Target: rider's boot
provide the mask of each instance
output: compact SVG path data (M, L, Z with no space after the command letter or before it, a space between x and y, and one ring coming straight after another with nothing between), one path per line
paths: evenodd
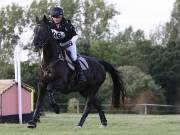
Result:
M78 80L81 82L86 82L87 81L86 77L83 72L79 62L78 60L74 61L73 60L73 65L74 63L75 70L78 74Z

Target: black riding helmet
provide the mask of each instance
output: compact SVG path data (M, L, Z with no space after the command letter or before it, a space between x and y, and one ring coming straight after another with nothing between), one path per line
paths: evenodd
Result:
M53 17L59 17L61 14L63 17L64 12L62 8L58 7L55 7L51 9L50 12L50 16Z

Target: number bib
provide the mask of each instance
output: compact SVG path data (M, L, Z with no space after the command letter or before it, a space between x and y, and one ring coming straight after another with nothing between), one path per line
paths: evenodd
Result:
M61 31L58 31L54 29L51 29L53 36L55 39L61 39L65 38L65 33Z

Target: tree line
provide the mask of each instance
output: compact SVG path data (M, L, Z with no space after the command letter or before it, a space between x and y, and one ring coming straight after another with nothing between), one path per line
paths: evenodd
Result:
M41 17L44 15L48 16L48 9L56 5L61 5L65 12L65 16L71 20L80 36L78 43L78 48L81 54L84 54L108 61L115 66L123 77L123 79L126 85L128 102L139 103L152 103L175 104L179 104L180 98L180 91L179 93L180 85L180 43L179 39L180 33L180 0L176 0L171 16L171 20L163 25L159 26L156 30L149 35L147 39L143 30L135 30L130 26L123 31L118 31L118 27L114 26L118 33L119 34L113 34L109 23L115 16L120 15L120 12L116 10L112 4L108 4L103 0L88 0L84 1L78 0L60 0L62 1L44 0L36 1L34 0L26 9L16 4L12 4L5 7L0 8L0 56L0 79L9 79L14 78L13 59L13 51L16 45L20 44L23 49L29 52L27 61L22 62L22 81L25 83L35 87L36 83L36 71L39 65L37 55L33 50L33 46L31 46L32 38L26 43L21 43L21 35L24 31L27 28L32 31L35 25L35 15ZM111 101L111 81L107 75L107 79L99 92L99 96L103 102L108 103ZM67 96L61 94L57 94L59 98L60 102L67 102L69 98L74 97L80 98L78 94L73 93ZM145 93L152 93L150 94L143 94Z

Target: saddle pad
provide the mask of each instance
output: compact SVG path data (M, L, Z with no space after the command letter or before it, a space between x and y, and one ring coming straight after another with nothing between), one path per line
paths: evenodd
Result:
M78 56L78 60L80 63L81 69L84 70L88 70L89 68L88 64L86 60L86 59L81 56ZM72 62L68 56L66 55L68 54L65 54L65 58L68 62L68 66L73 70L75 70L75 68Z
M88 70L89 68L88 64L85 58L81 56L79 56L78 59L80 63L82 70Z

